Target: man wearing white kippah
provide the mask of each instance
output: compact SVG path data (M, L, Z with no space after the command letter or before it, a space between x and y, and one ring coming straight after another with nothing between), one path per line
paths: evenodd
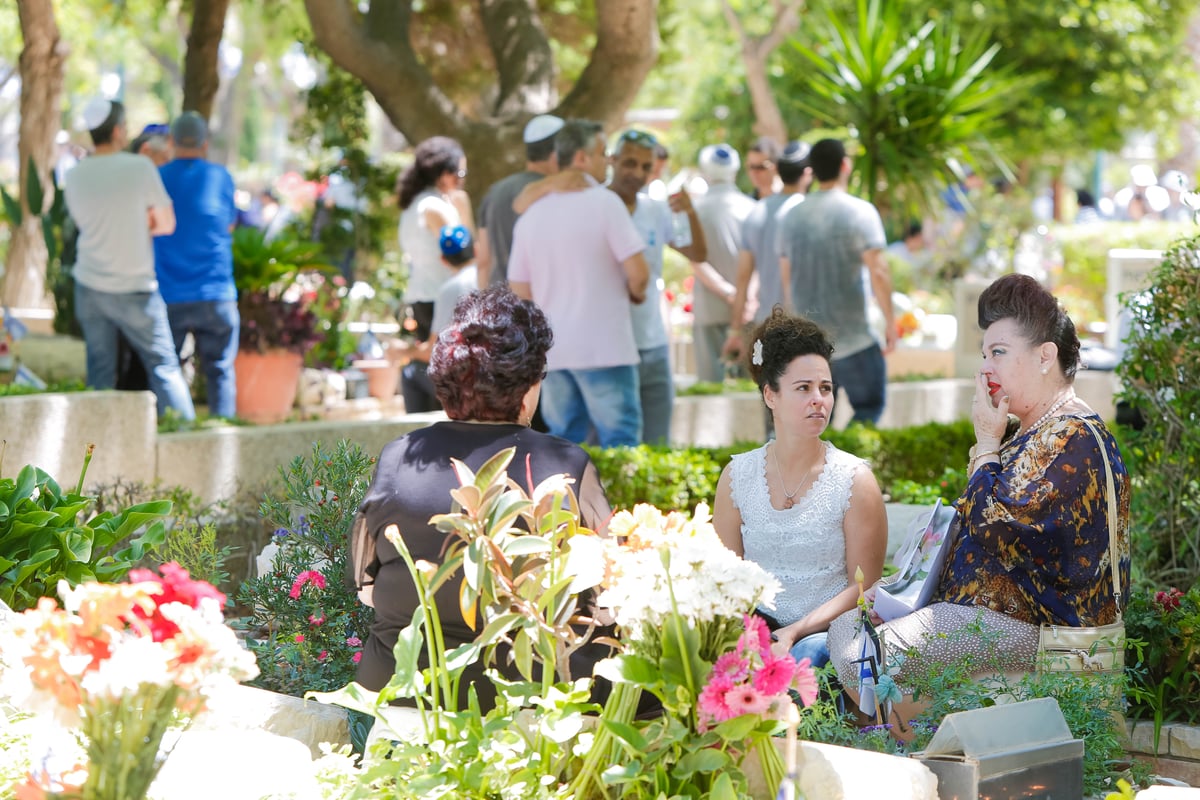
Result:
M544 177L559 172L555 152L555 137L565 122L557 116L545 114L533 117L526 125L523 132L526 154L525 170L502 179L489 188L481 203L479 211L479 230L476 239L476 265L480 287L507 282L507 270L514 228L519 215L513 208L513 201L526 186Z
M77 261L74 269L76 314L85 338L88 387L102 389L115 387L119 333L144 363L160 416L170 407L184 420L195 419L194 407L175 352L163 299L158 291L151 237L169 234L176 228L173 207L154 164L144 156L123 152L128 140L123 104L95 97L84 109L83 119L95 146L95 153L66 174L64 190L65 203L80 232Z

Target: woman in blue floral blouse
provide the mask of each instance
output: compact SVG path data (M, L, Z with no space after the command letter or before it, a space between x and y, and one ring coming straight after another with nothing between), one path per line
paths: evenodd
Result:
M977 441L969 456L969 483L955 504L959 524L932 604L914 613L885 623L875 617L889 658L901 653L908 655L893 676L902 691L911 671L973 658L980 672L1033 670L1041 623L1093 627L1118 620L1118 601L1111 578L1105 457L1111 466L1117 494L1117 549L1121 587L1129 587L1129 477L1114 438L1093 410L1073 392L1074 378L1080 364L1080 344L1072 321L1045 288L1028 276L1012 274L996 280L979 298L978 319L983 332L983 363L977 375L972 417ZM857 611L835 619L829 634L830 648L844 687L857 687L859 648ZM896 707L902 721L920 709L903 702Z

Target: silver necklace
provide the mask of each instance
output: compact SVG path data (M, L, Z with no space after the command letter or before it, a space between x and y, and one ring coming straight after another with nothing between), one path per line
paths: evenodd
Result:
M771 449L772 455L780 481L780 486L785 496L785 500L783 504L785 509L793 508L795 496L811 481L813 471L811 465L808 470L805 477L795 490L789 493L786 488L785 479L780 466L777 453L778 441L772 445Z
M1039 427L1055 415L1058 411L1075 397L1074 389L1070 389L1061 399L1056 402L1040 417L1031 425L1024 430L1027 433Z

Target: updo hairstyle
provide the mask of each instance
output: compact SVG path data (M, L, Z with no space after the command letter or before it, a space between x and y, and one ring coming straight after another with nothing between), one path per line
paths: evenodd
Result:
M1049 341L1058 347L1057 359L1063 373L1069 383L1074 381L1080 362L1080 342L1073 322L1054 296L1035 279L1027 275L1013 273L999 278L984 290L978 299L978 324L985 332L992 324L1005 319L1013 319L1023 336L1035 347Z
M441 332L433 349L427 373L446 414L452 419L500 422L517 422L522 400L529 389L545 376L546 355L553 343L553 334L544 313L534 302L519 298L504 284L468 294L457 301L452 323Z
M768 385L777 393L780 389L779 380L792 361L799 356L818 355L830 362L834 348L823 329L809 319L788 314L777 305L768 317L753 330L746 359L750 375L761 390ZM761 364L754 364L757 342L761 342Z

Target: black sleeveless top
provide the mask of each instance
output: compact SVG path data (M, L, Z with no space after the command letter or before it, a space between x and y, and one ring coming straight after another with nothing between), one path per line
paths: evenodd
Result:
M583 449L561 438L535 431L521 425L444 421L410 433L386 445L379 459L372 483L359 510L355 535L375 547L374 589L375 620L357 671L357 681L369 690L378 691L391 679L395 666L392 651L400 632L409 625L419 602L407 565L383 533L387 525L396 524L414 560L438 563L449 536L428 523L431 517L451 511L450 491L460 485L449 460L456 458L476 472L490 457L509 447L517 448L508 470L509 477L529 491L548 476L565 473L576 479L573 487L578 493L591 460ZM469 628L459 609L458 596L461 572L435 594L447 650L473 640L478 632ZM494 705L494 687L483 677L481 665L475 664L464 674L459 705L466 704L466 683L473 680L484 710ZM582 503L585 525L601 525L605 520L588 520L588 506ZM534 484L527 487L526 457ZM499 656L496 664L504 672L503 657Z

